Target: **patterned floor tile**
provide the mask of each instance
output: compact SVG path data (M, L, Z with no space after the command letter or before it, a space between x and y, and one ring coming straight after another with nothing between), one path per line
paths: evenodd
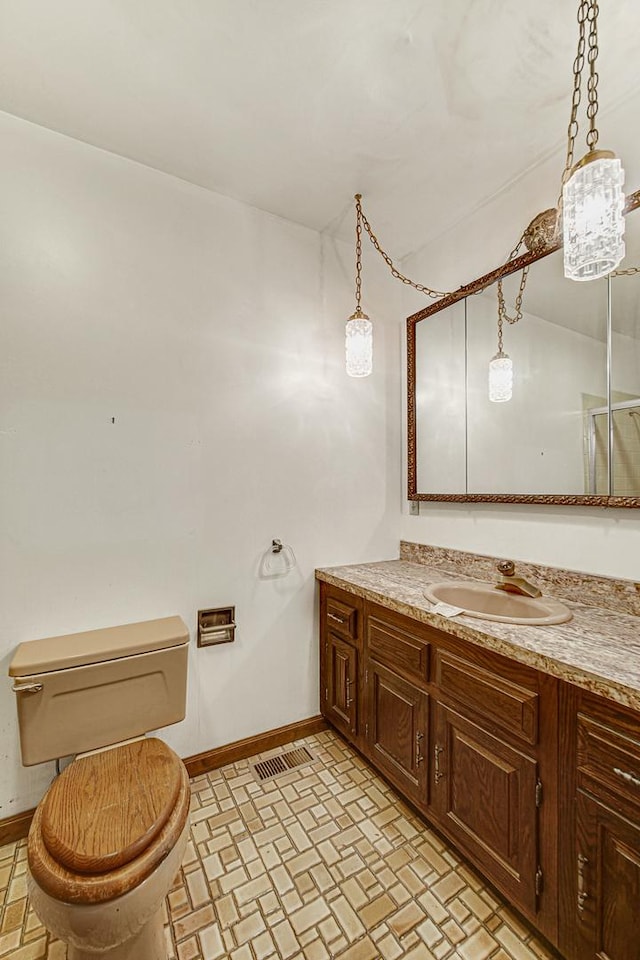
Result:
M182 867L165 904L167 960L466 960L551 960L550 950L537 940L469 867L413 814L382 779L336 735L328 731L294 744L312 748L316 762L260 784L254 777L249 764L281 753L281 748L200 776L192 781L191 835ZM26 841L0 848L0 960L65 960L66 948L44 930L30 908L26 894Z

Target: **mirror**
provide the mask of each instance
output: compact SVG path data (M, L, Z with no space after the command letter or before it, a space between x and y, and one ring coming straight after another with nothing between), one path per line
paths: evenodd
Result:
M607 280L579 283L564 279L560 253L537 262L530 271L523 301L523 319L504 328L504 351L513 359L513 394L510 402L491 403L488 393L488 363L497 350L497 298L495 284L478 296L467 298L468 493L539 494L585 494L584 410L607 402ZM520 272L504 280L505 303L513 306L520 281Z
M611 355L611 434L612 439L611 492L614 497L627 497L640 498L640 273L615 276L611 281L611 314L612 318ZM640 265L640 213L627 219L626 242L626 256L621 268ZM605 488L601 478L603 457L596 461L596 480ZM596 418L606 422L605 415ZM598 425L601 434L604 426Z
M466 490L466 302L464 298L433 316L432 321L418 324L415 337L417 368L420 372L416 380L415 396L416 406L417 460L418 489L427 492L442 491L449 494L464 494Z
M494 501L625 506L640 506L640 273L617 275L584 284L564 279L562 253L556 249L538 255L529 253L408 318L408 356L409 498L429 500ZM509 402L490 402L488 392L488 366L498 349L497 279L502 278L507 312L512 316L524 265L530 264L520 321L503 325L503 350L513 361L513 394ZM625 226L627 254L619 270L640 265L640 215L630 215ZM640 191L628 198L627 213L640 206Z

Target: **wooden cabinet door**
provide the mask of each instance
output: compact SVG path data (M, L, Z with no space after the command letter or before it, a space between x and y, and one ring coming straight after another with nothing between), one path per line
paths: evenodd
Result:
M358 698L357 681L358 654L356 649L332 633L328 633L326 639L325 656L326 716L337 728L347 735L353 737L357 736L357 702Z
M437 819L463 851L468 851L486 873L512 900L516 906L521 906L530 914L536 914L537 893L541 888L541 877L538 872L537 852L536 761L441 703L435 703L433 724L432 803Z
M640 960L640 826L626 818L579 790L577 796L577 847L574 873L575 881L574 898L577 932L578 958L585 960Z
M368 750L372 761L390 775L407 797L425 806L427 802L428 778L427 774L428 728L428 698L427 694L380 664L370 661L367 666L368 696Z

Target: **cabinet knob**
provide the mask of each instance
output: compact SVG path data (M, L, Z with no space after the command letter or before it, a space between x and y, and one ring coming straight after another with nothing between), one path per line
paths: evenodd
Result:
M416 743L416 767L423 762L425 758L421 753L421 743L423 739L423 734L418 730L415 737Z
M436 744L434 748L434 765L435 769L434 778L436 784L440 782L445 775L440 769L440 754L444 752L444 748Z

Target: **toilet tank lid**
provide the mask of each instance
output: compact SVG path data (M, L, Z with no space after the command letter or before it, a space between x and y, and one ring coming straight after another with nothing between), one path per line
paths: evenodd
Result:
M24 642L17 647L9 668L9 676L21 677L92 664L129 656L146 653L184 644L189 640L188 629L180 616L173 616L164 618Z

